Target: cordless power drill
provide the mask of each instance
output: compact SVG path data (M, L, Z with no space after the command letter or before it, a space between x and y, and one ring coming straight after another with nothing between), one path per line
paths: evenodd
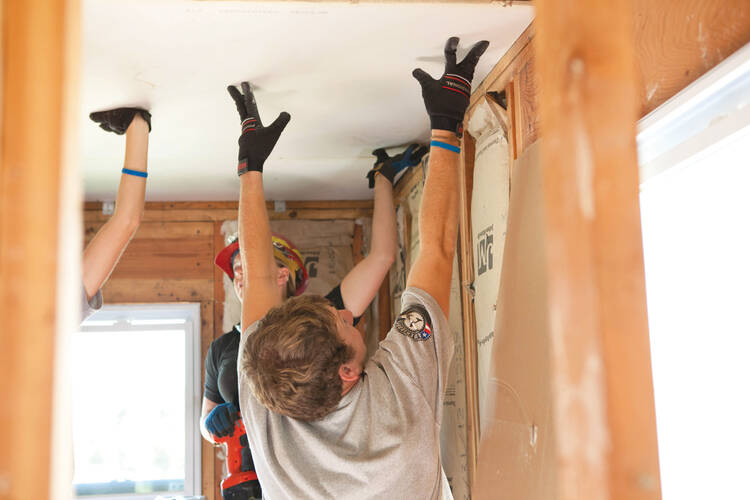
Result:
M254 498L261 498L261 491L249 446L246 431L241 416L237 413L233 431L228 436L220 437L214 436L217 443L222 443L226 445L227 464L228 474L221 482L222 499L227 500L246 500Z

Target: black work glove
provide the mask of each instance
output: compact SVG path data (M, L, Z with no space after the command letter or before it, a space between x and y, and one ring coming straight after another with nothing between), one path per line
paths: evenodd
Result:
M239 139L238 176L250 171L263 172L263 164L270 154L290 119L289 113L283 111L269 127L264 127L260 119L255 99L248 82L241 82L242 95L235 86L228 86L229 94L234 100L242 122L242 132Z
M428 151L427 147L416 144L411 144L402 152L390 158L384 148L378 148L371 153L376 156L376 160L372 169L368 172L367 177L369 181L369 188L374 188L375 173L379 173L389 180L393 185L395 177L398 173L405 169L419 164L422 158Z
M145 120L149 127L149 133L151 130L151 114L146 110L139 108L118 108L114 109L90 113L89 118L99 124L103 130L121 135L125 133L136 114L139 114Z
M213 435L217 437L231 436L234 431L234 422L240 418L239 411L233 403L224 403L215 407L208 415L205 422L206 429Z
M446 43L445 48L446 65L444 73L439 80L434 80L431 76L421 69L415 69L412 74L419 82L422 88L422 93L426 108L430 118L432 129L448 130L454 132L461 138L463 117L470 100L471 84L476 64L489 45L489 41L480 41L473 46L467 55L460 63L456 64L456 49L459 41L459 37L450 37Z

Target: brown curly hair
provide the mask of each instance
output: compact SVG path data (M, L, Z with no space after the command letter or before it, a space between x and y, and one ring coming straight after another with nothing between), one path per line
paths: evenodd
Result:
M275 413L307 421L322 418L336 408L342 396L342 381L339 375L339 366L353 358L354 351L338 337L335 313L331 310L329 301L319 295L307 295L291 298L268 312L260 322L256 331L249 336L244 348L244 359L241 368L248 377L255 397L265 406Z

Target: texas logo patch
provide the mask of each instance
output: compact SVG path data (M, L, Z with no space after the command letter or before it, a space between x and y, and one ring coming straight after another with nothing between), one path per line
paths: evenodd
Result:
M432 336L431 322L428 314L424 307L417 305L412 305L403 311L396 320L394 324L394 329L400 333L414 340L421 341L426 341Z

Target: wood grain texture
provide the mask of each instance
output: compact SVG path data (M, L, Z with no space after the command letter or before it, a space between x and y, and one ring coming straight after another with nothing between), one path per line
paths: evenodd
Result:
M514 79L515 118L517 119L515 135L517 152L519 154L526 150L529 145L536 141L539 136L539 121L538 104L539 98L535 70L535 60L531 55L531 44L519 56L525 60Z
M551 372L556 449L557 499L660 499L660 486L639 209L639 186L634 127L638 118L638 98L631 4L625 0L603 3L596 0L572 0L564 4L550 0L540 0L537 4L536 66L542 83L539 110L544 140L541 147L544 235L546 245L547 287L550 315Z
M120 259L110 278L147 279L194 279L198 278L213 279L213 222L143 222ZM103 223L99 222L89 223L84 225L85 244L91 240Z
M143 222L187 222L232 220L237 218L237 209L220 208L210 210L204 209L187 209L161 210L157 209L151 210L147 208L143 216ZM292 219L309 220L334 220L338 219L355 220L362 217L372 217L372 208L351 207L353 208L309 208L289 209L279 212L269 210L268 215L270 220L288 220ZM110 217L97 210L84 210L84 222L103 222Z
M54 364L58 336L68 335L69 324L58 325L57 294L58 288L59 210L68 200L61 174L66 167L63 134L67 122L62 105L70 90L65 87L69 38L64 21L77 3L64 0L4 0L0 3L2 83L0 155L0 313L3 323L0 333L0 391L3 399L0 411L0 498L11 500L57 498L64 496L58 477L53 481L51 464L68 469L70 449L59 449L56 458L52 456Z
M477 368L477 346L473 280L474 276L473 247L471 225L471 195L473 188L473 179L475 152L475 139L466 131L462 140L459 168L459 241L458 245L459 259L459 276L461 288L462 319L463 323L467 419L466 417L467 435L467 461L470 489L475 482L479 443L479 410Z
M639 92L640 102L639 117L644 116L744 45L750 42L750 3L746 0L723 0L719 2L708 2L700 0L671 0L667 1L635 0L633 4L636 60L640 85Z
M443 3L486 4L498 4L504 6L511 6L514 4L522 4L531 3L533 0L301 0L304 3L319 3L323 2L330 3L344 3L357 4L362 3L366 4L370 3L377 4L403 4L436 3ZM301 2L298 0L276 0L282 2ZM246 2L258 2L266 0L240 0ZM215 0L195 0L198 1L217 1ZM237 1L235 0L218 0L221 1Z
M532 22L500 59L480 85L476 88L472 94L467 112L470 115L473 109L478 103L481 98L489 91L501 91L512 80L517 73L519 68L531 57L530 44L534 36L534 23ZM513 102L510 95L508 95L508 103Z
M102 291L105 303L139 303L162 302L195 302L213 299L213 281L209 279L165 279L156 277L149 279L139 278L141 279L121 278L111 279L103 286Z
M217 210L238 210L238 201L194 201L178 202L161 201L157 202L145 202L145 210L204 210L208 211ZM372 200L324 200L294 201L284 201L284 203L287 209L329 209L352 208L372 208L373 204ZM102 202L85 202L83 205L83 210L101 211L102 207ZM274 201L267 201L266 206L269 210L273 210L275 205Z

